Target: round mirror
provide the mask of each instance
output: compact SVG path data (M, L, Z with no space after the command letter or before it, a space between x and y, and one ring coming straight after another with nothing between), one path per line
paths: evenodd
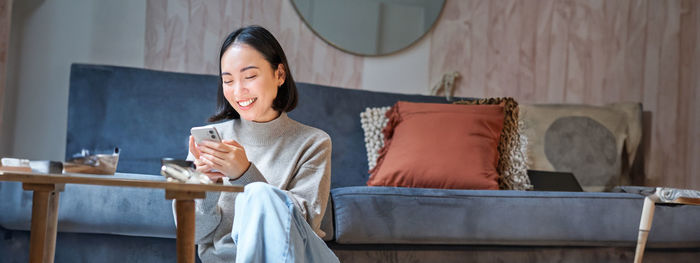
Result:
M410 46L417 41L431 29L437 20L444 5L444 0L292 0L293 5L306 24L321 38L333 46L346 52L358 55L378 56L394 53Z

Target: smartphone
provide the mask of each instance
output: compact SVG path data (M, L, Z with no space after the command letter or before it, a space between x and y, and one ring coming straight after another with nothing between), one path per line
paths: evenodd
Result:
M199 144L201 141L206 140L218 142L221 142L221 138L216 128L211 126L204 126L200 127L195 127L191 128L191 134L194 138L196 143Z

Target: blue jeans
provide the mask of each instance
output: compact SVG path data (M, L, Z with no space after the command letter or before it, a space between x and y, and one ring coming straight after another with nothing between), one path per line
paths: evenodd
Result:
M257 182L246 185L243 193L238 194L235 203L235 213L232 230L232 238L236 245L236 262L340 262L322 239L318 237L295 206L293 202L284 192L269 184Z

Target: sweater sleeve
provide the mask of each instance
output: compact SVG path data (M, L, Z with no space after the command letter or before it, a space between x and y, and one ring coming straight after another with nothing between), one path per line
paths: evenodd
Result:
M331 160L332 144L329 136L325 132L323 138L310 146L302 156L300 167L295 175L293 175L286 192L295 204L317 235L322 238L326 235L320 228L321 221L325 211L329 196L330 191L331 167Z
M257 182L262 182L267 183L267 180L265 178L255 165L252 161L249 167L245 172L243 172L245 173L235 180L231 181L232 183L242 185L246 185L250 183Z

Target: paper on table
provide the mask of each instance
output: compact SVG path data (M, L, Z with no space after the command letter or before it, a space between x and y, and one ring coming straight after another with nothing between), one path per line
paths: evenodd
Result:
M30 166L30 162L28 159L8 158L2 158L0 162L0 170L5 171L31 172L32 172L32 170Z

